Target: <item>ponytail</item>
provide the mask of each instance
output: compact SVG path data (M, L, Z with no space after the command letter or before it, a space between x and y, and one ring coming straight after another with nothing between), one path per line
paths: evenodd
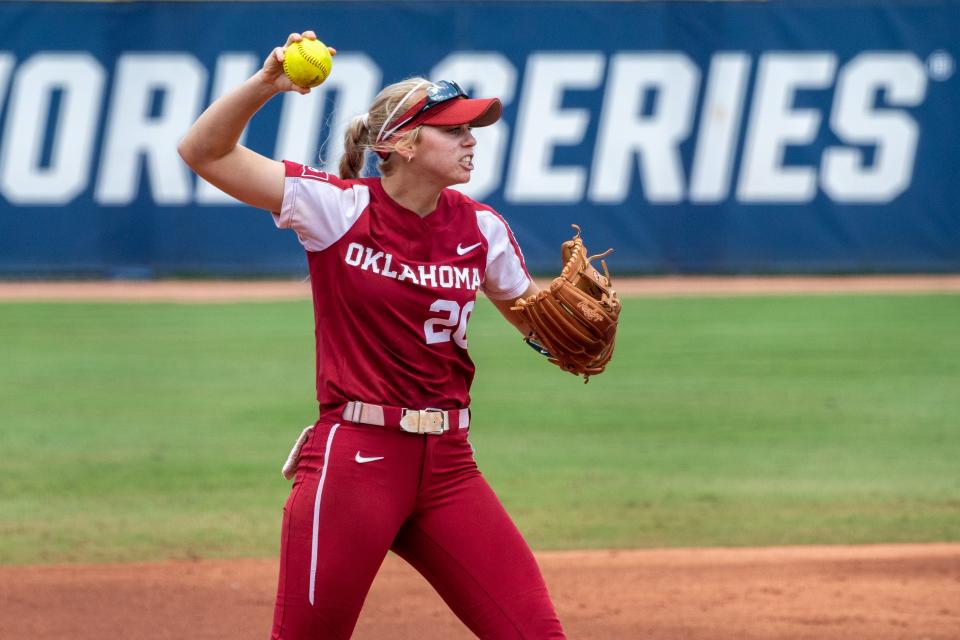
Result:
M389 175L393 169L393 151L396 144L402 141L419 143L421 132L420 126L405 132L400 136L392 136L390 141L377 141L376 136L393 116L404 108L409 108L427 92L422 87L430 84L428 80L417 76L388 86L379 93L367 113L356 117L348 124L345 134L343 155L339 165L339 175L341 179L359 179L365 165L365 151L369 150L377 153L383 158L378 165L381 175Z
M343 154L339 166L339 175L341 179L352 179L359 178L365 163L365 142L370 133L366 119L361 115L352 120L346 129Z

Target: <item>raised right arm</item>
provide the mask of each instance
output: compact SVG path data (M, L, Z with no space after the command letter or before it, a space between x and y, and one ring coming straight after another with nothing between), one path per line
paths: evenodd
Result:
M290 34L284 46L275 48L266 59L261 69L241 85L223 96L210 105L191 127L178 146L181 157L196 173L226 193L247 204L277 213L282 205L285 169L282 163L266 157L237 143L244 128L256 112L273 96L284 91L296 91L302 94L309 93L309 89L294 84L284 75L282 66L284 51L291 43L306 38L317 38L312 31Z

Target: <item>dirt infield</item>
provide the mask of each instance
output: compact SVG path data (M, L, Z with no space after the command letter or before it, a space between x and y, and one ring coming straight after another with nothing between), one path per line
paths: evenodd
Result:
M944 640L960 638L960 544L919 545L577 552L542 553L538 556L569 638L585 640L752 640L756 639L865 640ZM106 638L150 640L264 639L269 633L276 576L275 560L237 560L118 565L79 565L0 567L0 638L99 640ZM391 555L381 570L366 603L354 637L362 639L452 640L472 637L418 574Z
M310 297L309 282L293 280L246 281L175 280L169 281L0 282L0 300L43 301L199 302L214 302L286 300L306 299ZM616 279L615 285L619 294L632 296L749 295L820 293L903 293L960 292L960 275L915 275L911 276L763 277L669 277Z

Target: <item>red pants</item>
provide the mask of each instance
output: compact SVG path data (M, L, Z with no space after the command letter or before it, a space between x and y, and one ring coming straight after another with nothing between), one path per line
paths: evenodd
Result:
M276 640L322 640L350 638L371 583L390 548L411 564L430 582L451 609L479 637L499 640L565 638L533 554L477 468L465 431L435 436L409 434L396 429L343 422L317 425L304 445L292 491L284 509L279 582L272 638Z

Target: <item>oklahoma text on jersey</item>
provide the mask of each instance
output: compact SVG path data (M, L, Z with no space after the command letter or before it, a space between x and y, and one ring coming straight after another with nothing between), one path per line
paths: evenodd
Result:
M478 268L463 268L446 265L418 265L416 271L406 264L396 262L397 272L394 268L394 258L392 254L378 251L355 242L348 245L344 261L349 265L402 282L406 280L420 286L436 288L478 290L481 285L481 276Z

